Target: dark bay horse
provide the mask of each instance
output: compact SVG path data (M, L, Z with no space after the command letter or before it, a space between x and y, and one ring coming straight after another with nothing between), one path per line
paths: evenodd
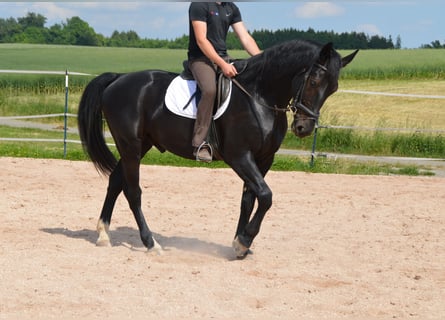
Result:
M297 137L307 136L312 132L322 106L326 99L337 90L340 69L352 61L357 51L343 58L334 50L331 43L324 45L313 42L296 40L283 43L265 50L260 54L244 61L234 62L238 70L243 66L236 78L237 85L233 86L230 104L225 113L215 121L214 126L218 143L214 145L217 159L225 161L244 182L239 220L233 246L238 257L244 257L258 233L264 216L272 204L272 192L264 179L288 129L287 111L292 112L294 117L291 128ZM178 116L166 109L164 101L167 87L178 74L157 70L148 70L124 74L105 73L93 79L87 86L80 101L78 116L80 136L85 150L99 171L109 175L109 184L97 228L99 235L97 245L110 245L108 232L115 201L123 190L138 226L142 242L148 249L159 248L145 220L141 207L141 189L139 185L139 171L141 158L154 146L162 152L167 150L183 158L194 159L191 142L194 120ZM121 158L117 161L106 145L103 134L103 116L106 120ZM256 201L257 208L251 219Z

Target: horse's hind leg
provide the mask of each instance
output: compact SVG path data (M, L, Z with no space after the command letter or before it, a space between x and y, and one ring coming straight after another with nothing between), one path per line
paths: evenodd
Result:
M149 250L154 249L160 252L160 245L155 241L151 232L147 224L141 208L141 198L142 192L139 184L140 168L140 153L133 153L135 149L127 148L125 152L121 152L122 158L121 160L124 180L123 190L134 216L139 229L141 241Z
M100 217L98 221L97 226L98 238L96 244L98 246L110 246L109 228L111 220L112 212L114 208L117 198L123 189L122 168L120 160L118 164L111 174L109 178L109 182L106 195Z

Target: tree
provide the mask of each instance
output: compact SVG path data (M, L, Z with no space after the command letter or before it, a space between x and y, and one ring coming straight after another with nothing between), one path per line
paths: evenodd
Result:
M109 43L111 46L126 47L138 47L141 45L139 36L135 31L131 30L127 32L119 32L115 30L112 35L110 39Z
M237 50L242 49L242 46L238 38L234 32L229 32L227 36L227 42L226 40L227 48L230 50ZM187 39L188 41L188 36Z
M13 36L14 42L31 43L37 44L48 43L48 30L44 28L40 28L32 26L26 28L23 32L17 34Z
M22 26L23 30L26 30L26 28L33 27L40 28L44 28L47 18L40 14L33 13L28 12L26 17L18 18L18 23Z
M393 49L394 47L391 37L387 40L383 37L377 36L379 35L375 35L371 37L369 41L369 48L372 49Z
M12 42L13 36L22 32L22 28L18 22L13 18L12 17L7 19L0 18L0 43L3 43Z
M69 44L76 45L97 46L99 42L95 32L93 28L89 26L89 24L76 16L66 20L67 21L62 31L64 32Z
M60 24L55 24L48 29L48 43L51 44L69 44L68 41L67 36L63 29L63 26Z
M433 48L437 49L438 48L444 48L445 46L445 42L444 45L441 44L439 40L436 40L431 43Z
M395 49L401 49L402 45L401 38L399 34L396 39Z
M189 40L189 39L188 35L184 35L181 37L177 38L169 43L168 46L168 48L175 49L180 49L187 48Z
M439 40L434 40L436 41L433 41L429 44L424 44L420 47L422 48L429 49L436 49L445 48L445 41L443 45L442 45Z

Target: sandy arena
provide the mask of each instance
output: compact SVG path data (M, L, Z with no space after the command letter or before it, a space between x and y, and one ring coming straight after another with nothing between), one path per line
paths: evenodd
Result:
M0 319L376 319L445 319L445 178L425 177L328 175L321 174L270 172L266 178L274 193L274 203L252 248L255 253L242 261L236 260L231 244L238 219L242 181L230 169L182 168L146 166L141 167L141 183L145 216L163 250L163 254L147 253L141 243L135 221L123 196L118 199L111 225L112 248L96 247L96 224L105 194L108 178L99 176L91 163L13 158L0 158L0 235Z

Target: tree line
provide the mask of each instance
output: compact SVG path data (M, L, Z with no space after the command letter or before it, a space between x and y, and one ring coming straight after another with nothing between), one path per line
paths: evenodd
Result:
M87 22L76 16L68 19L64 22L47 27L45 25L47 18L41 14L30 12L24 17L20 17L16 19L12 17L6 19L0 18L0 43L21 43L46 44L121 47L156 48L186 49L188 44L188 36L184 35L172 40L142 38L133 30L121 32L115 30L110 37L106 37L96 32ZM316 31L311 28L305 31L291 28L276 31L264 30L253 30L252 35L259 45L263 49L284 41L295 39L304 39L313 40L324 43L332 41L337 49L401 49L401 39L399 35L394 43L391 37L387 38L377 35L369 36L362 32L338 33L331 31ZM228 33L227 45L229 50L242 49L241 45L234 33ZM445 42L443 45L437 40L428 45L421 45L425 48L440 48L445 47Z

